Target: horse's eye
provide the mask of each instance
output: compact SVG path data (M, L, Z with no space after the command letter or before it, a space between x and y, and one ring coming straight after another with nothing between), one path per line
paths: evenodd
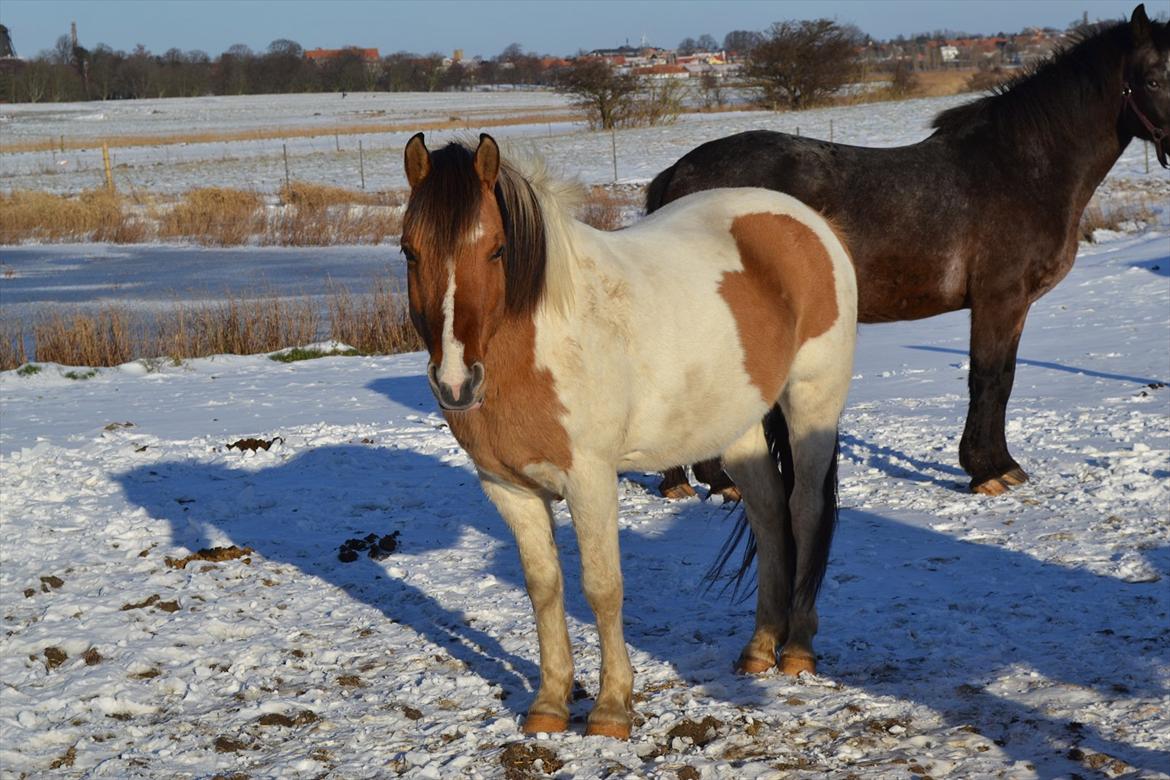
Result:
M498 260L502 259L505 251L505 246L501 245L491 256L491 260Z
M1152 79L1148 79L1146 83L1148 88L1153 89L1158 89L1160 85L1159 81L1156 79L1150 78Z
M412 265L416 263L417 258L413 251L406 247L402 247L402 252L406 259L407 263Z

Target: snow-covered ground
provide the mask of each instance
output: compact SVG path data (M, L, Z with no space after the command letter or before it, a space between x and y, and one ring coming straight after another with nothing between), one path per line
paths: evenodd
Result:
M1142 146L1134 144L1105 181L1103 197L1150 197L1162 223L1084 245L1071 275L1034 307L1023 337L1007 436L1033 481L999 499L968 495L956 460L966 403L966 314L861 328L855 380L842 426L841 521L821 599L821 676L737 678L730 665L751 630L753 606L704 589L702 578L738 511L711 501L666 502L655 496L653 475L623 475L620 492L626 619L640 720L630 743L583 737L583 717L598 686L598 650L567 515L558 511L570 621L582 692L571 734L524 740L518 727L536 682L537 645L515 546L434 407L419 355L277 363L262 357L220 356L174 366L153 360L95 372L47 364L34 375L0 372L0 776L177 777L499 777L527 761L557 777L1170 777L1170 261L1164 172L1145 174ZM367 273L400 270L396 246L299 250L76 246L0 248L0 316L21 316L48 305L113 300L149 306L170 297L271 284L276 293L318 293L329 276L357 288ZM642 182L697 143L751 126L794 130L853 143L888 145L916 140L951 98L787 114L740 113L687 117L677 125L618 133L619 179ZM169 147L128 151L120 174L136 185L179 190L216 183L270 190L283 176L279 142L259 142L252 152ZM611 138L569 124L498 129L498 135L523 134L560 169L594 183L612 179ZM20 155L0 155L0 186L80 190L84 176L47 173ZM377 189L400 187L402 135L379 135L366 173ZM292 158L295 176L348 184L345 154L311 149ZM352 538L396 533L398 548L383 559L338 560L339 547ZM177 564L202 548L251 548L240 557ZM36 127L36 133L108 108L87 104ZM2 106L4 134L41 110ZM302 127L306 108L277 108L272 122ZM246 437L274 441L254 453L226 446ZM410 111L454 112L449 104L421 102ZM251 121L243 107L225 127ZM126 118L135 133L155 130Z
M280 95L74 104L0 105L0 131L5 142L127 134L148 135L182 132L229 132L248 129L372 123L370 134L282 138L262 140L119 147L111 150L115 182L122 190L172 194L203 186L228 186L273 193L285 182L284 148L291 178L357 189L360 183L358 143L363 142L366 189L391 190L406 188L400 155L416 124L453 119L461 123L459 129L427 131L428 144L434 148L457 136L475 135L483 121L538 115L545 118L538 123L487 127L496 137L516 140L540 153L556 168L591 184L613 182L615 145L618 182L644 182L699 143L749 129L770 129L871 146L891 146L915 142L929 135L930 120L941 110L974 99L973 94L782 113L750 111L682 115L677 123L658 127L623 129L614 134L589 132L580 121L572 122L568 98L549 92L512 93L402 94L354 93L343 99L338 95ZM101 148L0 154L0 190L33 189L70 193L105 185ZM1106 180L1102 193L1136 188L1160 202L1170 198L1170 183L1139 141L1131 145ZM405 129L378 133L376 123Z
M1170 409L1170 250L1165 233L1150 232L1085 247L1069 278L1035 307L1025 331L1008 438L1035 480L999 499L967 495L955 460L965 405L965 315L862 328L853 391L842 429L841 523L821 601L821 676L740 678L729 667L752 626L752 606L703 590L702 578L736 510L699 499L669 504L653 494L650 475L625 475L620 489L627 634L636 671L637 728L629 744L570 733L526 741L517 728L536 681L537 645L514 544L476 484L469 462L435 412L419 355L277 363L260 356L194 360L181 366L132 364L75 380L53 364L32 376L0 373L3 637L0 641L0 770L7 775L129 777L503 776L506 766L547 748L542 766L559 777L1163 777L1170 773ZM559 511L572 635L585 696L598 690L598 646L579 580L577 552L564 510ZM339 561L338 548L350 538L396 533L399 548L383 560ZM246 558L168 565L199 549L250 547ZM251 453L226 447L245 436L276 440L270 450Z

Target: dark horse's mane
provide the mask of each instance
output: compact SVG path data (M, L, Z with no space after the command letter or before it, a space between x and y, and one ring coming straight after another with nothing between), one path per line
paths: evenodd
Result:
M1072 124L1069 120L1079 107L1101 99L1107 87L1103 63L1119 62L1124 52L1132 47L1131 25L1127 22L1090 25L1075 34L1050 57L993 89L990 95L939 113L931 124L939 132L961 136L967 133L988 133L1006 148L1018 148L1020 144L1048 146L1048 142L1061 142Z
M454 142L430 154L430 171L412 195L404 220L404 230L416 224L428 226L421 234L434 236L429 252L438 257L449 257L473 228L479 216L482 199L480 181L474 166L474 154L466 145ZM531 315L543 296L547 257L547 245L543 217L532 188L522 175L506 163L501 163L494 193L504 226L506 241L504 258L506 283L505 306L510 313L520 316Z

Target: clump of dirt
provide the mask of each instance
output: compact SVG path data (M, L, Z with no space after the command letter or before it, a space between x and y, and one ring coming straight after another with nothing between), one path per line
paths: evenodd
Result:
M297 711L292 715L277 713L269 713L264 715L257 719L258 725L267 727L270 726L293 727L311 724L319 720L319 718L315 712L306 709Z
M551 774L560 770L564 764L551 749L537 745L532 745L521 742L513 742L508 745L500 756L500 761L504 767L506 780L525 780L544 774Z
M144 680L156 678L163 673L157 668L151 668L141 672L128 675L132 679Z
M389 534L380 536L375 533L369 533L363 538L350 538L339 547L338 557L341 562L346 563L356 561L360 552L365 551L371 559L378 561L383 560L396 551L398 547L399 530Z
M246 557L253 554L254 550L249 547L242 548L232 545L227 547L203 548L192 554L178 559L169 557L165 558L166 565L171 568L182 569L189 563L193 561L208 561L217 563L240 558L245 558L244 562L250 564L250 558Z
M71 746L64 754L56 759L51 763L49 768L54 770L62 768L71 768L74 764L76 757L76 746Z
M123 611L153 607L165 612L172 613L180 609L180 605L177 600L165 601L161 601L161 596L158 594L153 594L142 602L123 604L119 610Z
M249 745L242 741L226 736L220 736L215 739L213 744L215 751L221 753L236 752L248 749Z
M423 713L419 710L413 707L405 705L402 708L404 714L408 719L417 721L423 717Z
M58 647L52 646L44 649L43 653L45 660L46 669L49 670L59 667L68 659L67 653Z
M130 428L135 427L134 423L127 421L125 422L111 422L104 427L104 431L115 431L121 429Z
M82 657L87 666L93 666L99 664L104 659L97 650L96 648L91 647L86 650Z
M685 766L678 769L676 773L679 780L700 780L701 774L699 770L691 766Z
M705 716L701 722L697 722L687 719L674 726L667 734L668 742L677 737L689 737L696 747L703 747L714 739L717 735L718 729L724 726L723 722L711 716Z
M56 589L60 588L64 585L64 581L60 578L56 576L51 575L49 576L41 576L40 579L42 592L48 593L52 589Z
M342 675L337 678L337 684L342 687L364 687L364 684L360 677L356 675Z
M269 440L265 440L257 438L243 438L225 445L227 449L237 449L241 451L250 451L254 452L260 449L268 451L273 444L278 441L283 442L283 438L278 436Z
M867 720L864 725L866 730L870 732L883 734L888 733L900 733L908 729L911 723L911 718L882 718Z

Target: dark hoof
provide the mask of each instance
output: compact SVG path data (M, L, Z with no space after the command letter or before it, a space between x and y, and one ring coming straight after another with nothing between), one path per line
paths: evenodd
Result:
M679 484L668 486L663 485L660 489L664 497L670 499L682 499L694 497L696 493L690 484L684 482Z

